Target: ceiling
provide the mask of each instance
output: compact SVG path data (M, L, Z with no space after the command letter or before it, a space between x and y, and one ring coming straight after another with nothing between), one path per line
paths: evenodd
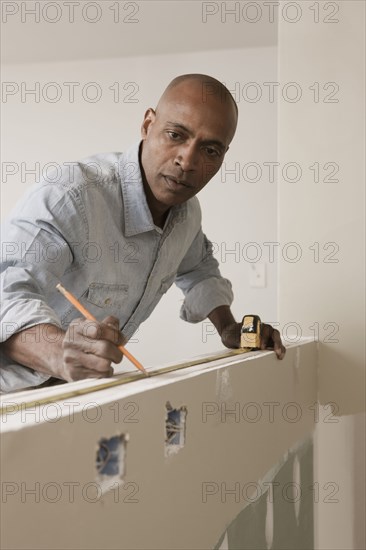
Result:
M198 0L185 0L181 1L163 0L116 1L102 0L95 2L83 0L70 2L59 0L53 1L2 2L2 63L10 64L19 63L50 62L170 53L179 53L207 50L271 46L277 44L277 24L269 22L269 16L261 2L202 2ZM247 4L253 5L250 10L244 11Z

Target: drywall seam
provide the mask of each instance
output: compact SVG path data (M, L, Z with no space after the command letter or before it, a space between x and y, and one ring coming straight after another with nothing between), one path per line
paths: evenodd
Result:
M213 356L210 366L202 366L204 357L199 364L190 367L174 369L172 365L169 372L161 372L159 376L144 377L136 374L133 379L120 375L106 383L105 380L83 381L72 383L73 387L80 385L80 389L67 392L61 390L62 386L27 392L22 392L21 396L17 394L9 394L1 397L0 402L2 406L1 411L1 432L25 428L25 424L21 420L21 415L28 409L33 410L37 407L51 403L55 404L55 417L66 416L70 413L70 402L65 407L65 401L77 397L82 401L83 397L92 395L93 393L98 392L97 404L109 403L115 393L116 398L126 397L201 375L208 372L222 369L223 365L227 367L273 355L272 351L242 353L238 350L236 354L228 356L232 358L228 364L228 357L217 359L217 356ZM289 345L287 349L296 348L300 345L308 344L314 342L310 337L295 344ZM76 412L81 408L82 403L76 403L72 411ZM37 423L36 419L27 421L27 427ZM139 382L138 386L128 382L135 382ZM39 392L38 396L35 400L35 392ZM52 412L49 419L52 420ZM25 399L29 396L29 400Z

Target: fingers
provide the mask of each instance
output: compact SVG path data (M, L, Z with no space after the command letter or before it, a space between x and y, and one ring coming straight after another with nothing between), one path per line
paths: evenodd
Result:
M272 326L264 323L261 324L260 339L260 350L264 350L270 347L273 347L273 342L271 337L274 330Z
M280 334L278 330L274 329L273 330L272 336L274 351L276 354L278 359L283 359L285 355L286 351L286 349L283 345L282 343Z
M279 331L268 324L262 323L261 330L261 350L269 349L273 349L278 359L283 359L286 353L286 349L283 345Z
M67 342L69 348L80 351L85 354L89 354L112 361L117 363L121 361L123 354L117 347L122 341L122 336L116 327L118 326L113 320L115 318L106 318L111 320L110 324L100 323L96 321L82 320L74 320L70 325L66 333L64 343ZM88 358L91 363L93 363L93 358Z
M108 316L100 323L96 321L85 321L84 326L85 336L97 340L106 340L112 343L117 346L123 343L123 338L122 334L119 329L119 321L116 317Z
M221 337L222 342L227 348L231 349L240 348L241 323L234 323L227 326L222 332Z
M119 323L117 318L109 316L105 318L102 323L81 319L74 320L69 326L64 337L63 346L64 376L67 381L78 380L85 378L99 378L113 375L113 370L111 363L119 363L123 357L123 353L117 348L123 341L123 337L119 329Z

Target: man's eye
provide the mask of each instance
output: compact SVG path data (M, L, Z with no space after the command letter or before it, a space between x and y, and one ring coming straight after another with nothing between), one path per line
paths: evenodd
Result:
M216 150L215 149L210 147L206 147L206 153L211 157L219 157L220 155L220 153Z
M176 132L172 131L168 131L168 134L172 140L178 140L180 138L180 134L179 134Z

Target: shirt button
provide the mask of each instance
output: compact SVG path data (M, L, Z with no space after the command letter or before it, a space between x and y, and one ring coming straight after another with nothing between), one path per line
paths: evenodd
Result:
M104 304L106 305L110 305L111 303L111 298L107 298L107 300L106 298Z

